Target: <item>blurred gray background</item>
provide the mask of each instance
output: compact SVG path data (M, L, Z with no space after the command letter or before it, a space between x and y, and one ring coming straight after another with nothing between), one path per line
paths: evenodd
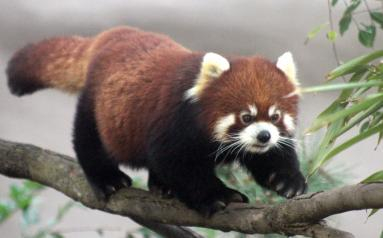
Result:
M13 53L25 44L53 36L64 35L93 35L101 31L117 25L129 25L152 31L161 32L170 36L182 44L192 49L202 51L206 50L224 54L261 55L273 60L286 51L293 53L298 66L299 79L304 86L319 84L324 81L324 74L336 66L330 43L326 40L323 32L308 44L304 45L305 35L312 29L320 24L328 21L327 1L312 0L308 1L286 0L282 1L272 0L265 1L245 0L212 0L208 1L196 0L115 0L111 1L91 0L69 0L63 1L41 0L28 1L27 0L0 1L0 138L30 143L74 157L71 141L72 124L76 98L55 91L47 90L28 97L16 98L9 93L4 72L7 62ZM350 173L350 183L358 182L376 170L383 168L382 145L375 150L376 138L372 138L339 155L336 159L336 164ZM129 219L77 207L71 211L59 228L64 229L106 228L114 231L104 233L106 237L124 237L124 231L137 227ZM329 219L332 224L353 233L358 237L378 237L383 228L381 212L367 220L367 211L360 211L334 216ZM318 95L306 95L301 102L300 126L303 130L313 119L337 94L326 93ZM350 30L345 37L337 40L340 58L345 60L369 52L357 42L355 30ZM58 206L64 203L67 198L54 190L49 189L42 194L41 208L45 217L55 215ZM0 226L0 237L20 237L19 225L20 216L16 215L10 220ZM7 194L8 185L17 181L0 176L0 198ZM98 237L96 233L88 232L67 233L65 237ZM334 11L334 16L337 22L344 6L341 2ZM380 35L375 44L375 48L382 48L382 38Z

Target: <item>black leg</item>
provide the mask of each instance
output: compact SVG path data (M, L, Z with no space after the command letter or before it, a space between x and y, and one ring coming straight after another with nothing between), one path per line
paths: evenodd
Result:
M148 186L148 187L150 191L151 192L166 198L170 198L174 195L168 186L163 183L159 178L153 171L149 171Z
M307 189L307 185L304 178L299 169L299 164L295 150L291 148L284 147L280 148L274 148L264 154L247 157L243 162L244 166L249 170L257 182L262 186L277 192L280 195L289 198L305 193Z
M93 187L97 195L105 199L113 192L123 187L129 187L131 184L131 178L119 170L118 165L108 155L104 149L98 133L96 124L93 112L93 108L91 98L88 97L85 91L79 99L75 120L74 141L74 147L79 162L88 180Z
M176 158L172 161L171 159L163 157L154 159L152 160L161 162L152 164L151 171L154 171L157 176L156 182L159 178L166 185L177 198L183 202L189 207L197 210L206 216L210 216L215 212L224 209L230 202L248 202L248 198L244 195L237 191L229 188L224 185L222 181L217 178L214 172L214 163L210 164L202 162L193 163L185 158ZM154 172L150 172L150 179L152 179Z

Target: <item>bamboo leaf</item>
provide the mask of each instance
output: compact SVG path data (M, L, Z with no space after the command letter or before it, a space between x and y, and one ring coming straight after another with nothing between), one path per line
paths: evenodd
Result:
M378 210L379 212L379 209L371 209L371 211L368 216L368 218L375 214Z
M316 159L314 159L310 168L309 175L310 176L312 176L317 170L320 166L321 165L321 161L325 154L327 154L330 150L335 142L335 141L330 138L333 138L336 133L338 133L339 129L343 126L344 122L344 119L340 119L330 124L330 125L327 130L325 135L322 140L318 149L318 154L316 155Z
M383 138L383 132L380 132L379 135L377 145L378 146Z
M363 112L360 113L351 119L347 124L347 125L342 128L335 136L335 137L339 137L342 134L346 132L358 124L366 118L370 116L374 113L382 108L383 108L383 101L380 101L373 105ZM361 126L360 131L361 132L365 131L370 125L369 121L367 121Z
M353 145L383 130L383 124L379 124L378 126L371 128L348 140L340 145L336 147L325 155L323 159L320 161L319 166L326 162L333 157Z
M322 117L317 117L313 123L310 128L306 129L307 133L316 131L321 128L336 120L343 118L350 115L351 114L364 110L368 108L379 101L383 99L383 94L376 94L372 96L367 98L362 101L347 108L343 110L335 112L336 113L326 115Z
M383 85L383 81L379 81L373 80L372 81L364 82L347 83L331 84L327 84L316 86L303 88L301 91L303 93L314 93L318 92L331 91L347 89L360 88L366 87L377 86Z
M310 170L309 175L310 176L311 176L325 163L336 155L341 152L364 139L383 130L383 123L375 127L371 128L360 134L348 140L330 151L328 150L327 149L325 153L320 154L314 162Z
M359 133L361 133L365 131L369 126L370 125L370 121L365 121L361 126L359 130Z
M362 181L360 182L362 183L366 183L379 182L383 182L383 170L379 170L381 171L376 172L368 177Z
M343 108L347 106L347 103L344 103L351 95L353 93L353 89L344 89L341 93L340 95L331 105L318 115L318 117L322 117L326 115L334 112L338 110L342 110ZM349 81L351 83L360 81L367 71L367 68L365 68L357 72L353 75Z
M372 53L361 56L353 59L339 66L328 74L327 77L328 80L332 80L338 77L354 72L360 67L357 66L362 66L378 58L383 57L383 50L379 50Z

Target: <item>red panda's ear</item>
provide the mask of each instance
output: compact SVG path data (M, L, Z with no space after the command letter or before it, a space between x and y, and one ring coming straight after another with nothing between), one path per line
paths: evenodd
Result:
M286 52L278 58L276 65L279 69L283 71L289 80L291 82L296 86L298 87L300 85L298 80L297 77L297 70L291 52Z
M199 74L198 75L192 88L186 91L185 95L185 99L190 99L193 101L197 101L200 95L209 83L210 81L220 77L224 72L230 69L230 64L228 60L224 57L220 55L215 53L210 52L205 54L202 60Z

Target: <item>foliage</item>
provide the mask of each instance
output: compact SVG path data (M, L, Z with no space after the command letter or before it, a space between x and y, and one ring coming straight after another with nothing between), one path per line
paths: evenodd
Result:
M359 142L363 141L372 136L377 136L377 141L376 150L383 137L383 50L377 50L358 57L342 64L338 58L334 39L329 39L333 45L334 55L337 59L339 66L327 75L327 82L323 85L303 89L303 93L320 92L335 90L342 90L334 102L318 115L307 132L312 133L320 129L325 129L325 133L319 145L318 152L309 170L311 175L315 175L317 171L320 171L323 164L330 161L338 154ZM339 30L341 37L347 32L352 21L358 30L358 38L360 43L366 47L372 48L375 42L377 25L379 29L383 29L383 8L371 9L367 0L353 0L349 1L342 1L347 5L339 22ZM379 170L362 181L362 183L383 182L383 170ZM362 4L366 8L358 13L367 14L370 21L368 24L358 21L355 16L357 12L356 11ZM329 8L330 32L333 31L333 27L331 10L339 1L333 0ZM312 31L307 36L308 40L312 39L320 31L316 30L314 36ZM330 82L337 79L341 79L346 82L335 84ZM369 213L369 217L376 213L378 209L374 209Z
M373 63L373 60L383 56L383 51L377 51L370 54L352 60L340 66L331 72L328 76L329 81L342 76L351 75L348 79L349 83L339 84L331 84L327 83L326 87L322 86L303 89L303 92L313 92L325 90L342 89L340 94L336 100L329 106L316 118L307 132L311 133L316 131L321 128L327 128L326 132L320 144L317 155L309 174L313 174L319 167L339 153L357 143L373 135L378 135L378 145L383 135L383 63ZM335 143L342 135L357 127L361 128L358 131L354 132L354 136L339 144Z
M21 236L27 238L59 238L64 237L59 233L52 229L61 221L73 205L75 202L70 201L58 209L57 213L53 218L43 221L41 220L38 207L40 200L39 193L44 190L43 186L37 183L28 180L19 185L15 184L10 185L8 197L2 199L0 203L0 224L3 223L14 214L20 211L22 215L21 226ZM35 229L35 233L31 231Z
M327 82L323 85L303 89L302 93L320 92L334 90L341 90L338 98L317 117L307 131L307 133L312 133L322 128L327 129L319 147L318 153L310 169L310 174L314 174L322 165L332 159L333 157L357 143L366 139L374 135L378 136L377 145L382 141L383 133L383 50L377 50L370 53L358 57L338 66L327 75ZM356 10L361 4L361 0L351 0L349 4L346 3L346 8L341 19L339 20L340 34L343 35L347 30ZM363 1L368 13L371 18L371 25L369 29L377 22L382 26L383 13L376 10L372 11L368 6L367 1ZM363 40L360 39L365 37L364 33L359 32L359 39L362 44L366 46L372 46L375 38L375 33ZM345 83L332 84L332 81L341 78ZM350 133L350 131L355 133L352 137L344 138L344 133ZM343 139L342 143L336 143L339 139ZM333 1L332 6L336 5L338 1ZM367 181L376 181L371 178ZM355 26L359 27L357 21ZM369 41L368 45L365 41Z
M368 3L373 1L361 0L343 0L344 10L342 16L339 20L338 24L338 28L340 36L344 36L346 32L350 30L350 26L353 24L357 30L358 34L358 39L360 43L364 46L371 49L374 45L377 34L377 29L383 29L383 15L381 7L375 8L371 8ZM321 30L325 29L330 25L330 29L327 31L326 35L329 40L333 42L336 39L337 35L332 22L332 16L329 16L330 24L326 23L320 25L316 27L311 31L307 35L306 43L310 40L314 38ZM329 9L331 14L331 7L335 7L340 5L339 0L332 0Z
M19 210L21 210L23 219L26 224L29 224L34 222L38 219L36 215L35 205L36 203L35 195L42 190L42 186L36 183L29 181L25 181L22 185L18 185L12 184L9 188L9 194L7 199L2 199L0 202L0 224L4 222L12 215Z

